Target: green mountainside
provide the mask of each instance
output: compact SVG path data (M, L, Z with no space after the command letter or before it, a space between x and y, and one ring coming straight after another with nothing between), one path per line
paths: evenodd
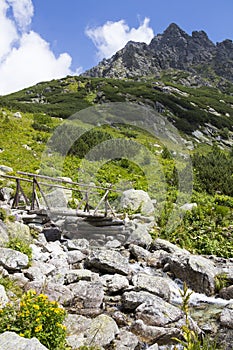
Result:
M42 155L52 134L61 143L56 128L75 113L92 106L104 106L109 102L126 102L140 106L145 106L167 118L179 131L185 143L193 164L193 194L189 201L197 203L197 208L187 212L182 223L169 232L165 229L170 214L177 205L179 186L177 172L183 172L182 164L175 162L173 155L177 150L168 149L160 140L146 131L120 124L96 125L90 130L91 120L77 120L75 128L84 130L83 134L64 155L61 147L57 145L56 154L51 160L47 154L43 173L54 176L69 176L75 181L82 181L79 169L86 154L95 146L109 140L116 140L115 147L127 147L126 141L130 140L146 148L156 157L164 178L160 184L154 184L149 188L144 170L153 171L143 154L138 155L143 159L143 170L135 163L124 157L114 159L103 164L99 163L99 168L95 178L96 184L115 184L127 182L134 188L149 191L150 196L157 201L156 215L158 227L153 230L152 235L165 238L193 252L205 254L214 254L231 258L233 251L232 228L231 224L233 217L233 179L232 175L233 163L232 156L233 134L233 84L216 76L215 82L202 78L194 77L191 73L170 69L162 73L160 78L146 77L127 79L94 78L70 76L62 79L44 82L15 93L0 97L0 163L12 167L15 172L19 170L31 172L40 172ZM60 171L54 168L54 164L59 162L63 158L63 167ZM90 161L84 164L87 169L94 164ZM165 189L166 193L159 194ZM69 122L67 126L69 132Z

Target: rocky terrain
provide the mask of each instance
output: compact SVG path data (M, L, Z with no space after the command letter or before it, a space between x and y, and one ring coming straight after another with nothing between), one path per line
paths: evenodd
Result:
M12 189L2 188L0 206L6 211L8 216L15 216L15 221L0 221L0 272L2 277L8 277L25 291L32 289L45 294L52 300L57 300L69 312L65 322L67 327L67 343L73 349L86 345L97 346L101 349L132 350L155 349L172 349L173 337L181 337L181 328L185 323L185 314L181 309L182 299L179 291L185 281L194 292L190 298L190 325L198 334L208 334L217 338L226 350L232 349L233 329L233 259L218 258L213 256L196 256L162 239L153 239L149 233L151 228L155 223L151 212L153 205L147 195L143 206L144 214L137 214L125 219L122 232L112 234L110 229L102 233L89 231L89 234L79 229L79 219L66 217L53 217L53 225L37 223L33 216L31 222L26 211L11 210ZM1 349L47 349L35 339L28 340L18 336L12 332L6 332L0 335ZM29 242L32 249L32 260L29 267L28 256L18 251L5 247L6 243L15 236ZM228 277L229 285L217 291L216 278L223 274ZM13 295L0 286L0 297L2 308ZM127 205L127 197L131 195L130 191L124 197L123 205ZM32 229L37 231L36 239L31 236Z
M177 25L173 23L162 33L155 36L149 45L144 43L130 42L121 50L117 52L114 56L109 59L105 59L95 67L85 72L83 75L93 77L124 78L132 78L144 76L159 76L162 71L172 68L190 72L205 77L213 78L217 75L232 82L233 80L233 45L232 40L227 39L220 43L214 44L208 37L204 31L194 31L191 36L186 33Z

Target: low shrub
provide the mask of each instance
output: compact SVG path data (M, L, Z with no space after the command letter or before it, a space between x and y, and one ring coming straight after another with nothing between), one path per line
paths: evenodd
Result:
M0 309L0 333L7 331L14 331L22 337L29 338L36 337L43 345L52 350L60 350L65 349L66 327L62 324L66 316L66 311L62 308L59 305L56 301L49 301L47 296L43 294L37 295L35 291L30 290L22 296L19 304L13 303L8 303L4 308Z

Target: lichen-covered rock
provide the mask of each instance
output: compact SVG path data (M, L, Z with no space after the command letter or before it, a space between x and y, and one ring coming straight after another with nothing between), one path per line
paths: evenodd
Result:
M127 258L122 255L118 252L113 250L108 250L104 249L102 250L97 250L93 251L87 261L89 266L91 266L96 269L102 272L114 273L118 273L123 275L127 275L130 271L128 260Z
M95 346L103 346L109 345L119 331L118 327L116 323L110 316L103 314L101 314L92 320L92 322L86 333L86 340L87 344L91 344Z
M153 203L148 194L148 193L142 190L137 190L131 189L123 192L120 204L121 208L125 210L128 210L136 212L137 211L143 214L144 215L149 216L154 213L154 207Z
M38 339L34 338L28 339L21 337L15 333L13 332L5 332L1 334L0 335L0 349L3 350L17 349L18 350L48 350L48 348L41 344Z
M0 248L0 265L1 265L7 270L20 270L25 268L28 266L29 260L27 255L9 248Z
M143 321L141 320L137 320L131 324L130 330L135 334L136 334L141 341L145 342L150 345L150 344L157 343L162 345L171 342L172 338L176 337L180 337L179 336L181 332L181 329L173 327L161 327L145 325Z
M138 273L137 275L133 276L132 280L133 284L137 289L138 290L145 290L158 296L168 301L170 298L170 290L169 285L166 281L166 279L158 276L153 276L143 273Z
M170 324L178 321L184 317L184 313L181 310L181 309L170 304L159 298L156 299L151 303L144 303L137 307L136 312L136 318L139 319L143 320L144 323L148 325L153 326L164 327Z
M74 296L70 303L73 312L79 314L90 315L94 314L99 313L103 300L104 296L103 285L99 282L78 281L80 282L74 283L69 286Z
M117 274L113 274L115 275L105 275L101 276L100 280L104 287L111 293L119 292L129 287L129 283L128 279L124 276Z
M30 229L29 226L17 221L13 222L9 221L6 224L6 225L8 232L8 233L11 238L15 238L16 237L21 239L25 241L29 241L29 243L32 239L32 237L30 233Z

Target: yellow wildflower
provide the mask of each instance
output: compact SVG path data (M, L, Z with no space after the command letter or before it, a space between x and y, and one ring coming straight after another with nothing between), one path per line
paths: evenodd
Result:
M35 332L40 332L42 329L42 325L41 324L36 327L35 328Z
M40 307L38 306L40 305L34 304L33 307L35 310L39 310Z

